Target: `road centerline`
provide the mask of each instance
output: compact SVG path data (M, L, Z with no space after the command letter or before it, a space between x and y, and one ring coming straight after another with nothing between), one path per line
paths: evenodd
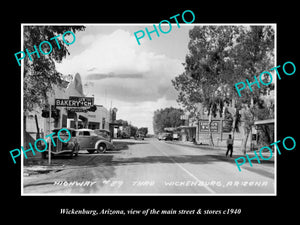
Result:
M198 182L201 183L201 181L192 173L177 162L169 155L159 149L159 147L155 146L157 145L153 143L153 146L161 153L166 156L180 168L190 176ZM203 185L204 188L211 193L215 194L216 192L212 189L206 185Z

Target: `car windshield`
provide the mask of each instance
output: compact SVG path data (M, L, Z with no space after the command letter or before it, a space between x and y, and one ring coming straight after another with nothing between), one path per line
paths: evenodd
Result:
M78 135L83 136L90 136L90 132L88 131L79 131Z

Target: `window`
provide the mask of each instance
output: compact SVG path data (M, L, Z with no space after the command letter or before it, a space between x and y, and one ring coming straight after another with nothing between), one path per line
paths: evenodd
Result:
M72 131L71 134L72 137L76 137L76 131Z
M105 129L105 118L102 118L102 129Z
M88 131L80 131L79 134L81 136L90 136L90 132Z
M88 131L83 131L83 136L90 136L90 132Z

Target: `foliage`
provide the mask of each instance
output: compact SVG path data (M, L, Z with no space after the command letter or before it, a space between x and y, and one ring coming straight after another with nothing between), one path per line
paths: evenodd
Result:
M256 120L263 120L267 119L274 118L274 104L271 100L270 102L266 100L265 101L261 100L255 104L255 105L252 110L253 115ZM271 131L274 130L274 125L267 124L265 125L260 125L257 133L258 133L259 138L258 139L258 143L261 147L270 145L270 144L274 142L274 132Z
M33 61L29 61L29 57L24 57L24 111L32 111L36 105L41 106L47 102L46 94L52 91L54 85L60 86L65 83L61 73L56 71L55 62L60 63L69 53L67 46L63 41L61 37L64 32L69 31L74 32L84 30L85 26L33 26L24 26L24 53L27 48L29 52L34 52L34 44L37 48L42 41L49 41L52 43L52 52L46 56L40 53L40 58L38 58L36 54L32 54ZM57 35L61 35L56 39L62 49L58 49L55 40L50 41L50 38L57 36ZM42 50L47 53L50 50L48 45L42 45ZM64 36L67 38L68 35Z
M246 87L242 93L242 97L239 97L234 85L247 79L252 83L254 80L254 76L257 76L262 72L274 67L274 30L269 26L196 26L189 32L190 40L188 46L189 52L184 63L185 71L176 77L172 82L178 93L177 101L188 111L197 114L195 105L200 102L207 109L210 120L219 113L221 118L225 103L235 103L236 109L233 118L234 129L238 127L240 117L239 110L242 104L256 103L262 95L275 88L272 84L268 86L260 85L261 89L253 86L253 93ZM263 77L263 81L267 83L266 77ZM211 132L211 144L213 144Z
M186 57L185 68L185 72L171 81L178 92L178 102L184 106L188 111L193 109L193 105L199 102L203 103L207 109L211 109L214 117L217 112L221 113L225 102L231 102L233 98L238 102L247 101L249 104L252 97L255 102L259 99L260 94L264 94L270 89L274 89L273 85L266 86L262 85L260 89L254 87L253 93L247 88L243 90L243 97L238 97L234 84L248 79L250 83L254 81L253 76L259 75L260 73L273 67L274 31L270 26L252 26L248 27L240 26L195 26L190 32L189 53Z
M232 55L231 59L235 69L234 72L234 76L237 78L234 82L234 84L242 81L246 83L244 79L248 79L250 83L255 82L254 77L255 75L259 81L259 75L264 71L268 71L275 66L274 63L274 29L270 26L250 26L250 29L242 29L240 34L236 41L237 43L232 50ZM235 97L241 102L246 102L250 105L251 98L255 104L255 102L259 101L260 97L270 91L274 89L273 83L267 86L261 84L259 89L256 84L252 86L253 92L251 92L249 88L244 89L242 93L242 97L237 97L237 93L235 90ZM263 78L263 82L267 83L267 74Z
M128 126L128 122L126 120L118 119L119 120L115 120L115 123L119 124L121 126Z
M227 108L226 107L224 111L224 115L223 128L222 126L223 132L231 132L233 124L233 117L230 112L229 112Z
M144 135L145 137L148 133L148 128L146 127L142 127L137 130L138 133Z
M185 69L184 73L176 77L172 82L176 90L179 91L178 102L183 105L184 108L190 111L196 103L202 103L203 107L207 108L208 114L214 116L219 112L221 117L225 101L230 101L230 91L233 91L229 88L228 81L232 74L233 66L228 59L233 45L233 38L238 31L238 27L232 26L195 26L190 32L190 41L188 46L189 50L189 54L186 56Z
M174 107L170 107L168 108L160 109L155 111L154 113L153 120L153 125L154 133L157 134L164 131L164 128L171 127L177 127L181 125L182 123L180 116L184 114L182 109L172 108Z
M128 138L132 137L130 136L135 136L138 130L138 127L134 126L129 123L128 122L128 121L120 119L119 119L114 122L118 124L120 124L118 125L123 127L122 132L119 128L117 132L117 137Z

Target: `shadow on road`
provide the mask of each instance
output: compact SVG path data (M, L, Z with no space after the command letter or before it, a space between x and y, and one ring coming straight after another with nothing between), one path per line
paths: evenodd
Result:
M114 140L113 142L114 148L114 150L118 151L119 150L125 150L129 149L129 145L133 145L148 144L148 142L146 141L139 141L128 139L123 139L125 140L119 139L118 140Z
M152 156L136 157L124 158L116 160L112 162L112 165L118 165L135 164L156 163L175 163L173 162L180 163L204 164L212 163L220 160L215 158L209 157L206 156L208 155L180 155L178 156Z

